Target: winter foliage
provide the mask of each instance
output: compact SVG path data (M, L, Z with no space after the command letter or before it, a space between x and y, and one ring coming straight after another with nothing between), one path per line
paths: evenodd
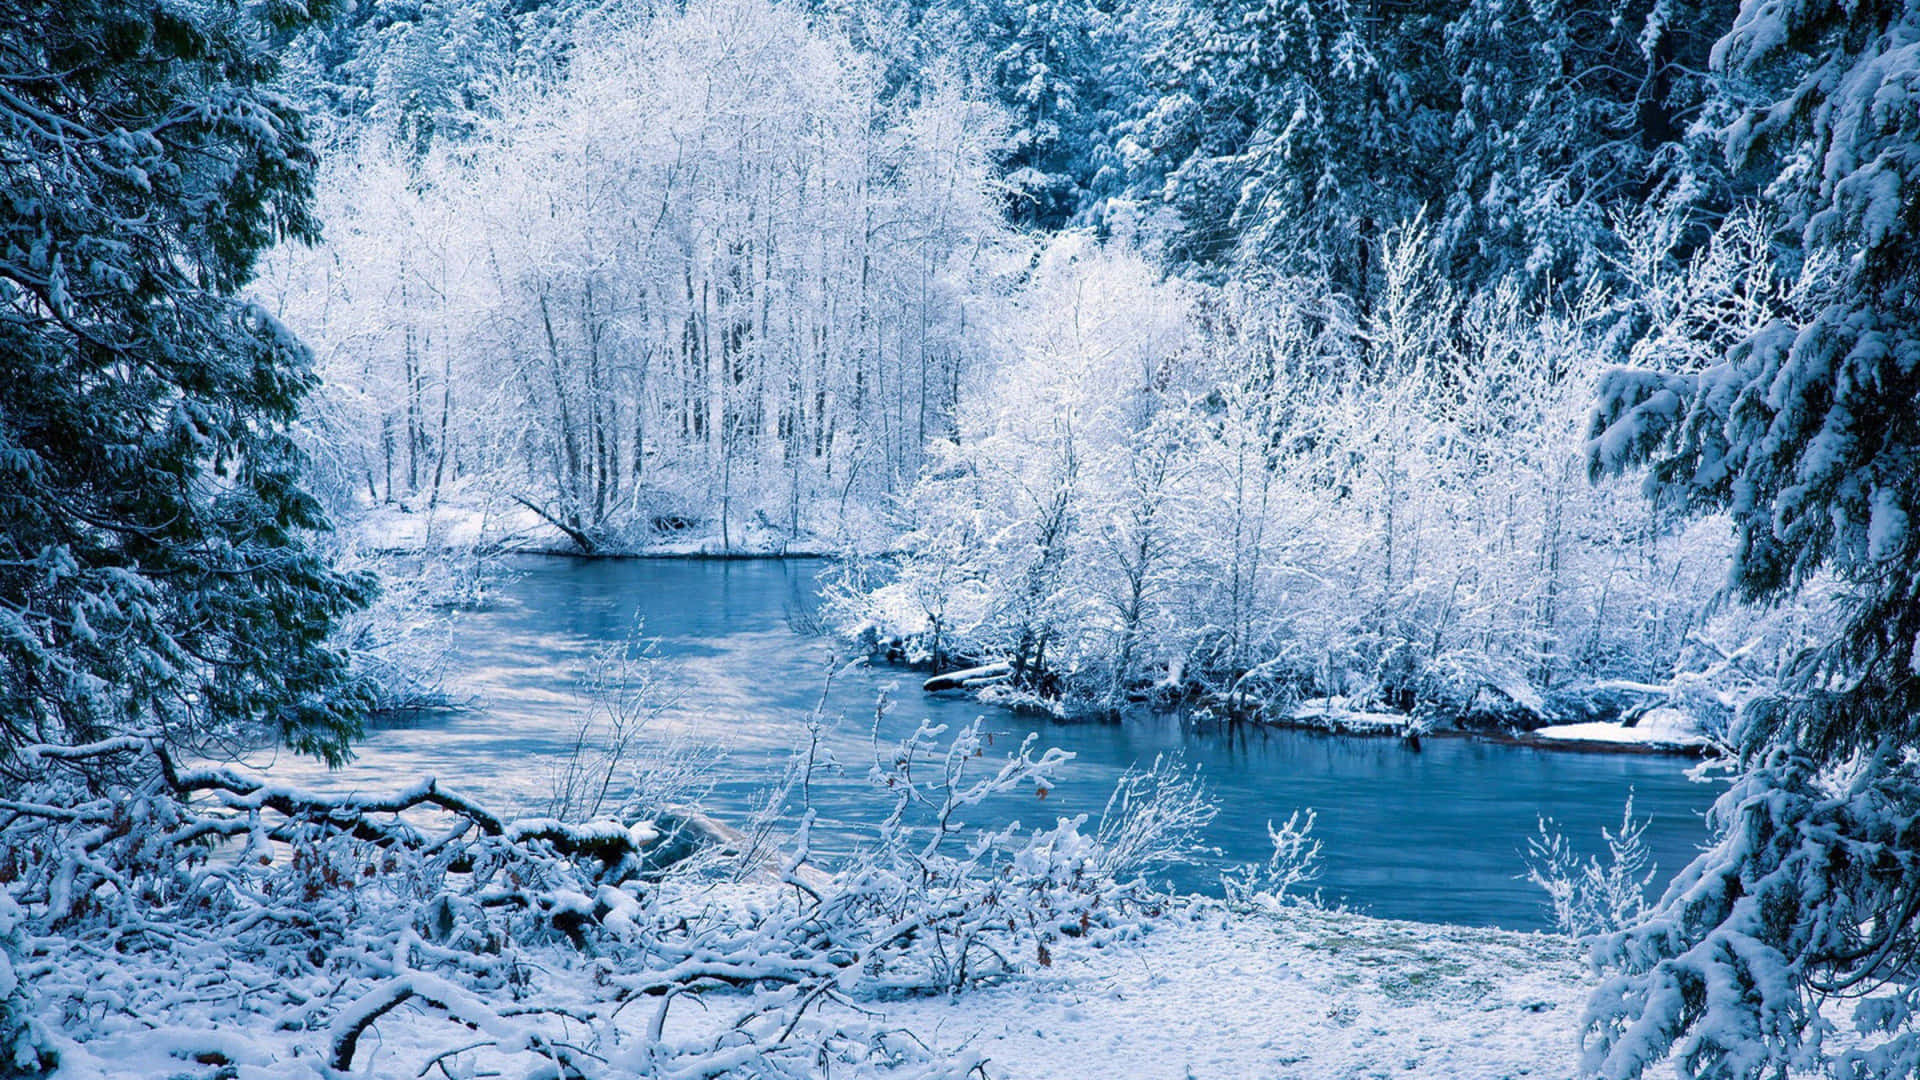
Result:
M715 1075L810 1076L830 1062L906 1076L965 1076L972 1063L938 1058L885 1028L821 1018L825 1006L895 995L948 992L1050 963L1053 950L1134 935L1157 899L1132 882L1142 854L1176 852L1182 839L1155 798L1131 800L1102 824L1123 846L1083 833L1083 818L981 834L964 826L967 807L1020 792L1046 792L1070 754L1024 745L995 761L975 728L951 736L926 727L873 762L874 797L891 808L871 845L831 874L811 864L807 823L776 858L744 846L727 858L662 863L672 837L623 806L615 819L503 818L429 780L379 796L322 797L220 768L184 768L154 741L133 738L22 750L5 810L6 889L0 893L0 997L11 1074L141 1023L182 1063L234 1065L323 1078L360 1073L381 1018L403 1006L447 1021L445 1047L406 1071L545 1066L575 1077ZM109 796L88 795L86 772L109 761L126 781ZM28 1004L66 1018L57 1042L49 1040ZM678 1023L684 1012L728 1011L725 1022ZM60 947L68 937L93 943L80 951Z
M1747 599L1774 603L1828 574L1839 580L1839 627L1793 659L1775 692L1747 706L1735 733L1747 771L1716 808L1715 845L1676 880L1651 921L1600 943L1598 958L1620 972L1595 1001L1589 1064L1606 1075L1636 1075L1670 1047L1698 1073L1728 1077L1824 1066L1835 1029L1836 1000L1857 999L1849 1011L1856 1036L1836 1060L1845 1076L1904 1076L1916 1069L1912 968L1916 858L1912 772L1920 605L1915 604L1916 547L1906 523L1916 494L1915 253L1916 188L1900 169L1920 131L1903 101L1916 74L1915 14L1906 8L1748 3L1714 53L1717 65L1754 83L1756 100L1725 133L1735 157L1783 162L1770 187L1797 235L1798 300L1759 315L1724 351L1619 370L1603 381L1591 452L1597 469L1648 460L1650 495L1687 508L1726 508L1736 525L1732 583Z
M1601 830L1606 859L1590 853L1582 860L1572 841L1559 832L1550 818L1539 818L1537 836L1529 840L1527 854L1527 880L1546 891L1552 906L1556 926L1564 933L1581 937L1638 924L1647 913L1647 891L1656 879L1658 869L1642 841L1648 822L1635 818L1631 793L1624 806L1619 827Z
M971 1067L859 1016L862 1001L961 991L1050 967L1054 951L1134 935L1168 906L1134 878L1184 857L1217 808L1176 760L1125 775L1103 819L974 833L968 808L1056 785L1066 756L925 727L873 763L882 827L855 860L819 865L811 832L683 835L697 752L653 776L652 799L612 806L609 779L656 700L609 674L595 701L615 741L560 765L548 815L516 817L422 779L381 795L323 796L228 767L237 750L271 743L341 763L368 713L458 700L435 674L451 611L487 603L488 554L516 541L581 553L840 551L826 629L992 703L1094 717L1177 703L1218 718L1419 734L1616 718L1725 750L1738 777L1711 817L1707 846L1658 898L1632 806L1587 857L1542 823L1528 872L1597 964L1581 1067L1599 1076L1912 1076L1920 1066L1914 968L1920 883L1920 531L1920 16L1911 5L1769 0L1274 0L687 0L16 1L0 8L0 1075L44 1073L141 1024L181 1067L355 1075L395 1010L446 1018L449 1036L409 1072L560 1075L964 1075ZM1295 911L1320 851L1309 810L1268 831L1274 856L1228 881L1225 913ZM231 1025L284 1032L279 1051L221 1035Z
M1002 235L987 164L1000 120L955 79L933 81L916 105L883 101L879 70L838 35L813 28L798 11L752 0L716 0L626 27L575 51L563 77L528 84L470 141L420 158L374 135L338 161L325 186L333 242L312 252L291 251L267 272L262 296L315 343L329 388L318 405L315 455L328 458L337 495L432 505L449 485L477 482L505 508L532 507L584 548L631 546L709 519L728 548L766 531L836 538L874 498L918 470L924 443L945 431L969 351L973 292Z
M0 98L0 142L13 165L0 180L0 363L6 370L0 397L0 646L7 686L0 708L0 763L22 744L93 740L128 731L163 731L180 742L248 737L262 729L306 750L340 756L358 725L359 698L327 636L334 619L366 601L370 583L333 572L305 540L326 521L299 481L300 454L287 433L312 382L306 351L278 319L237 295L265 246L317 233L306 200L315 163L297 110L267 85L275 66L261 36L270 29L234 5L131 11L109 2L8 7L6 95ZM282 29L300 25L296 11L273 9Z
M1711 523L1666 531L1623 486L1587 484L1577 449L1601 360L1621 325L1639 319L1655 334L1697 334L1700 321L1714 322L1737 259L1718 238L1686 269L1618 294L1586 293L1569 309L1528 301L1513 287L1467 297L1439 284L1432 230L1410 225L1383 254L1386 278L1371 314L1313 280L1271 279L1216 289L1154 274L1140 257L1070 235L1046 246L989 356L1004 358L959 412L956 437L900 504L904 552L893 567L851 578L842 618L936 667L1003 658L1012 663L1011 688L1097 711L1158 694L1206 694L1228 709L1284 719L1304 700L1332 698L1474 722L1535 725L1560 712L1585 710L1611 686L1666 684L1708 633L1768 636L1752 618L1715 626L1702 616L1720 583L1725 535ZM1723 732L1727 712L1701 708L1700 716Z

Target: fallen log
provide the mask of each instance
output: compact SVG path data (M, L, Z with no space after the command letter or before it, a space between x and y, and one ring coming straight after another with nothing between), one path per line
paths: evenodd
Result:
M933 676L923 682L923 691L929 693L959 690L970 690L1007 681L1012 676L1012 665L1007 662L998 662Z

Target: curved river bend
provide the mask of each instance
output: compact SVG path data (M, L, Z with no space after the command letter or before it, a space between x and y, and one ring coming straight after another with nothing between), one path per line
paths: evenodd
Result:
M997 826L1016 814L1031 828L1078 811L1096 817L1119 774L1171 751L1197 766L1222 807L1205 840L1221 854L1165 875L1183 890L1217 892L1220 869L1267 857L1266 824L1313 807L1325 864L1319 883L1326 897L1379 917L1531 929L1549 926L1542 892L1522 880L1522 851L1539 815L1551 816L1584 851L1598 848L1601 828L1615 826L1630 790L1664 881L1687 862L1704 836L1702 816L1720 786L1690 782L1681 760L1652 756L1547 751L1457 739L1428 739L1418 754L1398 742L1242 726L1199 730L1172 717L1144 716L1119 724L1057 723L921 694L915 673L854 668L834 678L822 746L842 768L817 774L809 787L817 811L816 848L845 851L886 808L865 779L873 756L875 697L888 688L893 703L877 734L883 741L906 737L923 717L956 727L980 715L996 738L1014 746L1028 731L1077 755L1049 799L980 807L972 823ZM334 790L384 791L427 774L500 805L540 806L586 712L580 686L597 653L632 639L637 622L678 689L675 702L651 723L647 736L722 749L705 804L721 817L743 816L801 746L834 652L832 643L796 632L816 603L817 560L583 560L526 557L488 610L455 616L448 687L475 700L477 707L372 731L349 767L332 773L301 759L256 763L283 777Z

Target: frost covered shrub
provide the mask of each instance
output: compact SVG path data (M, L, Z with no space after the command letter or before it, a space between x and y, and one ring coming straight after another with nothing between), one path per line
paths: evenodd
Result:
M1145 770L1130 766L1118 780L1098 822L1095 836L1102 872L1118 878L1183 863L1203 852L1199 841L1205 827L1218 815L1218 805L1211 797L1196 768L1190 767L1179 757L1157 756Z
M1318 878L1320 871L1321 842L1311 836L1316 814L1310 810L1294 812L1278 829L1269 823L1268 832L1273 851L1265 863L1246 866L1222 875L1222 882L1227 902L1234 907L1271 909L1291 903L1318 903L1318 893L1309 896L1299 891Z
M1547 817L1538 819L1536 835L1528 840L1526 880L1547 892L1556 928L1565 934L1581 936L1618 931L1639 922L1648 909L1647 890L1656 878L1657 868L1642 840L1649 822L1634 818L1632 795L1628 795L1618 829L1602 829L1606 858L1590 854L1583 860L1572 845Z
M649 818L674 806L695 807L712 783L712 773L725 752L712 746L697 746L681 735L663 743L652 738L654 725L678 694L673 673L659 660L653 640L643 638L643 627L636 623L626 641L596 651L583 674L578 694L583 713L567 756L553 768L544 815L567 820L595 819L613 813L627 820Z
M707 878L717 860L682 860L664 874L651 857L664 832L651 821L506 819L427 780L384 796L322 796L216 768L182 768L156 743L129 737L81 747L32 746L18 758L0 835L11 881L0 909L0 952L9 974L31 965L40 1002L31 1006L13 982L0 995L10 1048L42 1046L28 1010L55 1017L80 1056L130 1018L165 1027L167 1052L184 1061L223 1059L294 1075L333 1076L366 1068L371 1033L404 1006L415 1025L446 1025L446 1050L406 1071L546 1068L576 1078L676 1075L810 1076L823 1066L884 1069L901 1076L962 1076L972 1059L944 1060L853 1013L822 1010L873 996L947 992L1050 964L1057 949L1137 933L1159 900L1132 880L1131 868L1176 854L1193 804L1139 787L1091 834L1083 816L981 833L963 820L980 801L1044 797L1070 755L1025 744L994 758L976 724L952 735L928 726L875 760L873 788L890 812L871 841L834 873L812 863L809 817L782 856ZM696 1021L674 1006L690 994L722 1022ZM88 792L85 774L118 776L111 790Z
M869 989L895 993L957 990L977 978L1015 973L1028 958L1046 967L1061 939L1131 933L1137 924L1129 909L1152 900L1129 873L1155 860L1176 856L1190 840L1190 807L1178 798L1117 796L1099 830L1088 836L1085 815L1056 819L1053 826L1026 831L1017 820L993 832L969 833L960 824L969 806L1027 789L1042 800L1070 755L1054 749L1033 757L1034 735L1003 762L981 764L987 742L976 720L942 743L943 726L923 725L871 768L870 781L893 805L872 848L856 853L828 890L818 890L813 914L837 947L859 955ZM789 869L805 857L805 833ZM1122 787L1138 794L1138 781Z
M1149 273L1137 253L1072 236L1053 241L1010 304L1010 328L963 397L957 441L942 443L899 509L903 533L891 572L846 583L831 610L843 630L902 645L907 658L936 667L1004 660L1014 685L993 695L1098 711L1174 694L1205 694L1234 710L1286 718L1300 699L1339 696L1358 704L1530 725L1553 712L1556 691L1604 680L1664 681L1718 582L1727 539L1710 524L1667 530L1624 484L1588 485L1578 447L1602 359L1636 338L1709 321L1739 284L1746 249L1730 242L1693 267L1647 275L1631 299L1589 291L1542 303L1509 284L1467 297L1441 286L1432 232L1415 220L1385 244L1380 302L1363 315L1322 281L1269 279L1210 288Z

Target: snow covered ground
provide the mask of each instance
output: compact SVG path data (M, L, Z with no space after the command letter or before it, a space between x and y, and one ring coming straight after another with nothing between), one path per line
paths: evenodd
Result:
M1234 916L1215 904L1195 904L1140 940L1096 950L1063 952L1053 968L1015 983L957 997L888 1006L886 1015L946 1049L968 1048L986 1056L988 1075L1009 1080L1200 1080L1425 1077L1470 1079L1574 1076L1587 976L1577 947L1561 937L1389 921L1304 908Z
M1385 712L1364 708L1341 697L1304 699L1290 714L1289 721L1298 726L1344 734L1402 735L1414 730L1414 720L1405 714Z
M1704 749L1713 745L1713 740L1702 733L1690 715L1675 708L1656 708L1645 713L1633 726L1599 721L1543 727L1530 733L1533 739L1557 743L1586 743L1641 746L1662 749Z
M361 546L387 551L421 551L478 547L530 553L578 554L578 545L562 530L526 506L479 491L469 484L450 485L447 498L429 507L419 497L411 507L395 503L362 504L343 525ZM873 547L873 538L865 533L834 538L803 534L798 539L758 521L734 522L724 538L717 522L706 522L676 533L659 535L631 548L618 545L605 553L662 556L760 555L815 556Z
M941 1061L979 1061L993 1080L1337 1080L1341 1078L1420 1077L1486 1080L1573 1077L1587 976L1576 945L1560 937L1390 921L1301 907L1234 915L1213 901L1192 901L1176 909L1142 937L1098 947L1062 947L1045 966L1004 983L946 996L865 1004L865 1021L909 1032ZM157 1031L141 1024L63 1051L62 1077L137 1080L166 1076L260 1080L330 1075L313 1056L310 1032L209 1030L191 1024ZM410 1076L433 1055L458 1047L472 1032L439 1016L404 1006L378 1020L352 1076ZM690 1035L733 1012L724 1003L681 1002L666 1035ZM556 968L540 974L539 1000L560 1005L584 996L576 973ZM639 1035L656 1007L645 1003L621 1015Z

